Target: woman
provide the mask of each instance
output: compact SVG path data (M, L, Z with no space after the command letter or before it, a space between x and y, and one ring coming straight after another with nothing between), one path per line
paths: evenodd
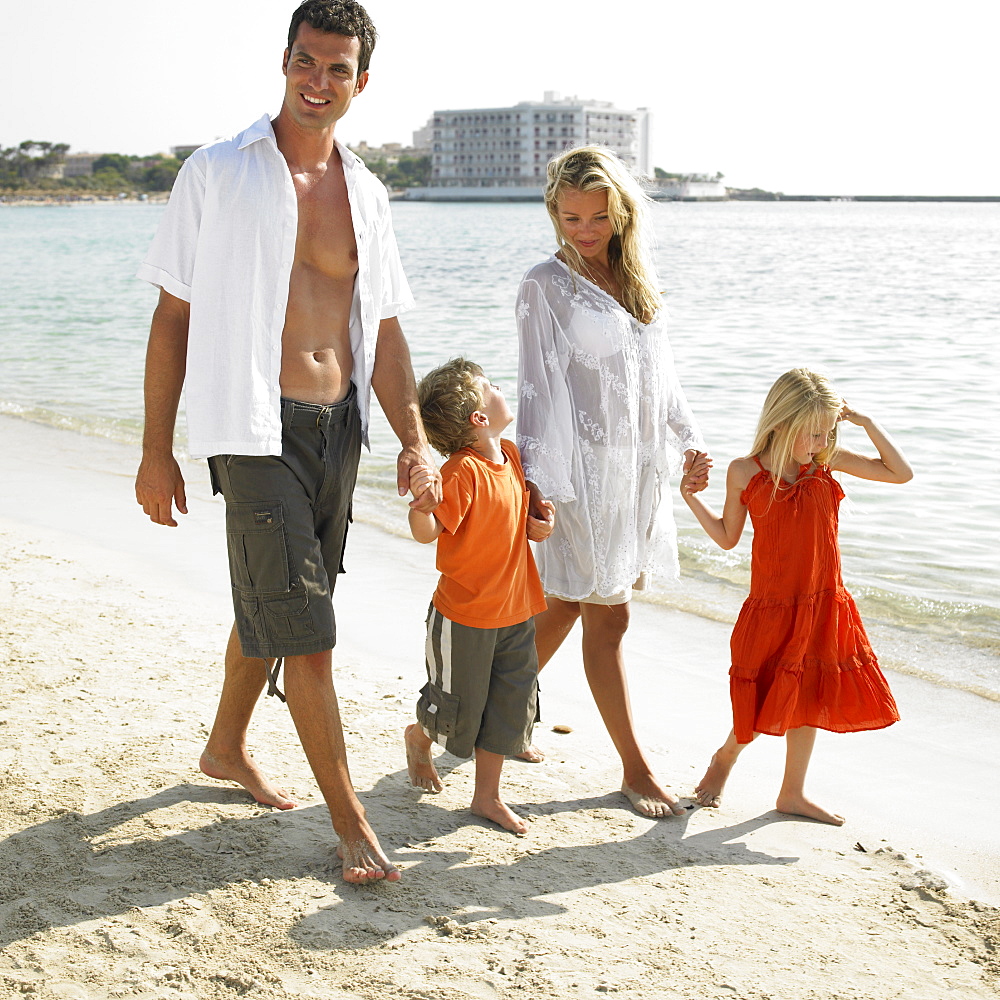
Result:
M676 579L678 568L668 475L688 468L704 446L675 374L647 244L646 196L612 151L593 146L570 149L549 162L545 200L559 243L557 254L525 273L516 302L520 350L517 438L534 506L544 496L556 506L554 533L536 554L549 609L536 617L536 644L540 668L552 657L579 617L582 621L584 669L596 702L624 766L622 791L641 814L653 817L684 813L677 800L657 782L635 735L622 654L632 588L643 588L654 574Z

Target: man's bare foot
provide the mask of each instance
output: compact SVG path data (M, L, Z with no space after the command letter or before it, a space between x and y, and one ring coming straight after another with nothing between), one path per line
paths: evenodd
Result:
M532 744L529 748L521 753L513 755L513 759L531 763L540 763L544 761L546 757L545 753Z
M269 780L261 771L252 757L245 751L234 755L226 756L212 754L206 749L201 756L199 764L201 771L208 776L220 780L233 781L243 786L257 802L283 810L293 809L299 804L290 797L286 791Z
M404 731L404 740L408 773L411 785L431 793L440 793L443 787L429 751L429 744L422 730L415 724L409 724Z
M727 780L735 762L735 758L729 762L720 751L713 755L709 766L700 782L695 789L695 796L699 804L704 807L718 807L721 803L721 797Z
M803 795L779 795L776 804L777 811L787 814L801 816L832 825L841 826L845 824L845 818L837 814L831 813L814 803Z
M349 838L342 838L336 852L342 863L343 878L349 883L366 883L383 879L389 882L400 881L401 874L400 870L386 858L373 831L363 818L357 836Z
M677 798L664 790L652 775L646 775L630 785L623 781L621 791L639 813L650 818L662 818L672 814L679 816L685 814L685 810L680 804Z
M470 808L472 814L496 823L506 830L520 836L527 834L529 827L527 821L517 815L499 798L492 798L478 799L474 798Z

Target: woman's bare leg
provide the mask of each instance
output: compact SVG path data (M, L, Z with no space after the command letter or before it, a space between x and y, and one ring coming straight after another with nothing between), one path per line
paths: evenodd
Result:
M622 642L629 623L630 608L627 602L612 606L589 604L580 604L583 627L583 657L586 676L602 718L621 759L624 773L622 791L639 812L649 817L662 817L670 814L683 815L684 811L675 797L671 795L658 783L638 742L632 720L622 648Z
M540 672L559 648L570 632L580 616L580 605L576 602L571 602L549 597L547 610L535 616L535 644ZM522 753L515 755L516 759L532 763L539 763L545 759L544 753L532 744Z
M804 783L816 736L816 729L812 727L800 727L786 731L786 765L782 784L776 803L776 808L779 812L802 816L837 826L843 825L845 821L844 817L827 811L807 798L804 792Z

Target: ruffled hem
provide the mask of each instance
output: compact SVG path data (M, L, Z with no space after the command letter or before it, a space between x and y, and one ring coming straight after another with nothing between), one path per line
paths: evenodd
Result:
M808 726L834 732L857 732L884 728L899 720L898 709L884 677L874 660L867 662L856 659L848 664L818 664L806 662L789 666L779 665L764 669L730 668L730 687L736 740L740 743L750 743L755 732L781 736L789 729Z

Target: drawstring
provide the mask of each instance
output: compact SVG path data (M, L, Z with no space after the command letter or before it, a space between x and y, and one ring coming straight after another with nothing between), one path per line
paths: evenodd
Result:
M283 659L283 657L276 657L273 667L268 667L268 659L264 659L265 670L268 681L268 696L277 696L281 702L286 702L286 696L277 688L277 682Z

